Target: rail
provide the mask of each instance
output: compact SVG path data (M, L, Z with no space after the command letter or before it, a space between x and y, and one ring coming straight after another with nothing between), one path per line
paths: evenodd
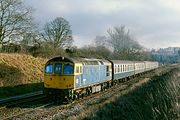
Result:
M21 95L10 97L2 99L0 99L0 105L2 105L10 102L17 101L23 99L29 98L41 95L43 94L43 91L36 91L38 92L34 92Z

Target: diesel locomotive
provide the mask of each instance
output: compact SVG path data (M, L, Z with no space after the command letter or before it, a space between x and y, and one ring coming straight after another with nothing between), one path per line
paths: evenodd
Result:
M91 59L79 57L55 57L51 59L45 64L44 77L44 92L51 98L55 100L64 100L71 101L89 94L98 92L108 88L120 81L151 70L158 68L158 62L146 61L125 61L117 60L95 59Z

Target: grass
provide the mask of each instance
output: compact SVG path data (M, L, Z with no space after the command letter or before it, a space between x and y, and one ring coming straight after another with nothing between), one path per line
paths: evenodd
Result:
M175 120L179 118L180 117L177 109L177 105L178 101L177 96L179 96L180 92L180 82L178 77L178 73L180 70L180 68L176 68L166 73L161 76L156 76L154 77L148 82L132 91L128 94L119 97L111 98L110 98L109 102L106 103L101 106L102 105L94 105L88 109L78 115L79 116L71 117L74 119L95 120L103 120L101 119L108 120L114 119L121 120Z
M48 59L36 58L29 55L21 54L10 54L0 53L0 87L11 86L23 84L34 83L42 82L43 78L43 71L44 65L47 60Z

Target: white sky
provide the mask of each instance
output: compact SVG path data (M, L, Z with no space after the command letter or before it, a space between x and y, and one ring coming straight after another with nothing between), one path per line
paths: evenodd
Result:
M148 48L163 48L172 46L180 47L180 0L24 0L26 5L31 6L35 10L33 14L36 22L43 25L47 22L54 20L57 17L62 17L66 19L70 24L73 32L74 44L79 47L90 43L94 40L97 35L107 35L107 30L115 26L119 26L124 25L129 28L132 36L142 45Z

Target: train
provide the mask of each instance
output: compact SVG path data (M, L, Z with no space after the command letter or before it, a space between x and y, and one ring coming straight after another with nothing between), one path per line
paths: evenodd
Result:
M119 82L124 81L143 73L146 72L153 70L159 67L159 66L158 62L148 61L132 61L118 60L96 59L92 58L76 57L66 57L58 56L53 58L52 58L45 63L44 74L44 91L47 96L54 100L65 100L69 102L70 100L70 102L76 99L82 98L86 95L102 91L118 83Z

